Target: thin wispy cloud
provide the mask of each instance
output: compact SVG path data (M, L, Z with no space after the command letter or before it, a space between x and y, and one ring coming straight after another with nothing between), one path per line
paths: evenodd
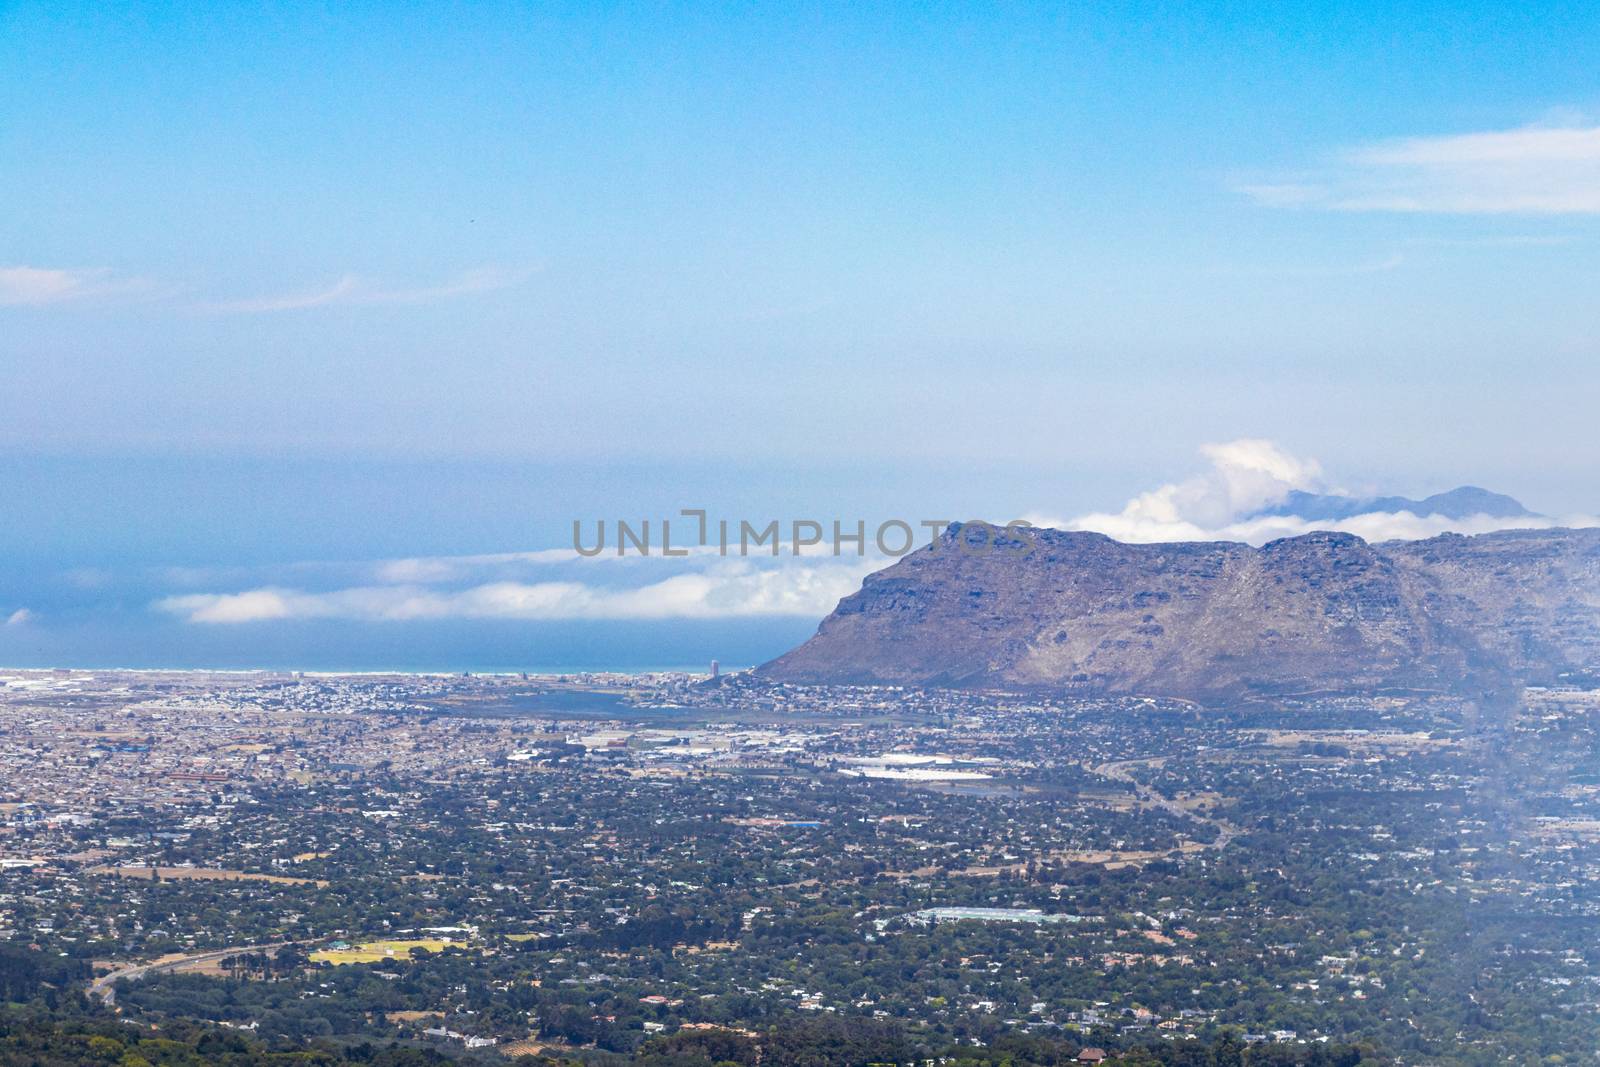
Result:
M1334 278L1386 273L1402 269L1407 265L1408 259L1402 251L1392 251L1349 262L1299 266L1275 266L1268 268L1258 266L1232 272L1249 276L1269 275L1274 277L1319 278Z
M220 589L273 589L326 590L374 586L463 587L501 583L535 584L572 579L609 585L638 583L658 578L664 568L706 568L731 557L714 546L683 546L684 557L666 557L657 552L647 557L632 551L620 556L612 549L587 557L570 547L495 553L404 557L367 560L305 560L271 564L235 565L171 565L121 572L76 568L64 574L63 579L78 589L144 588L152 585L173 594Z
M1457 238L1447 238L1434 236L1406 238L1405 243L1410 246L1453 248L1526 248L1559 247L1573 244L1580 239L1574 234L1508 234L1510 235Z
M506 288L522 280L527 273L486 267L466 271L438 285L419 287L393 287L349 272L328 285L303 291L226 301L205 305L204 310L220 313L258 314L340 306L423 304Z
M1600 214L1600 125L1565 124L1446 135L1412 137L1353 147L1340 152L1329 166L1303 173L1235 183L1239 191L1267 207L1363 212L1554 216Z
M393 287L357 274L346 274L327 285L305 291L200 304L199 310L212 313L256 314L341 306L411 305L424 304L508 288L521 282L529 272L486 267L465 271L437 285L414 287ZM116 299L135 298L168 301L182 299L178 287L153 284L149 279L123 275L106 268L54 268L14 265L0 267L0 307L34 307L85 304Z
M618 554L609 550L593 556L584 556L572 548L553 548L519 552L447 556L410 557L376 561L369 565L371 578L382 583L438 584L464 581L485 576L512 577L530 570L573 565L588 567L603 563L644 566L667 561L667 557L648 557L636 554ZM691 545L675 549L707 563L720 556L716 545Z
M4 626L10 628L22 627L33 621L34 615L29 609L19 608L9 614L5 620Z
M146 280L119 276L106 268L80 269L50 268L16 265L0 267L0 306L45 306L122 296L148 291L150 287Z

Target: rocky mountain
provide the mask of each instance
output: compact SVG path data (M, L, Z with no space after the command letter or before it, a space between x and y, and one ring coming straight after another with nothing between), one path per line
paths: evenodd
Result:
M1192 696L1397 688L1472 691L1552 677L1562 671L1600 665L1600 529L1515 531L1376 544L1343 533L1315 533L1254 547L1236 542L1124 544L1100 534L1039 529L1007 534L983 525L951 526L940 541L867 578L861 591L843 600L809 641L758 670L774 681L1005 687L1081 688L1107 692ZM991 540L990 551L962 550Z

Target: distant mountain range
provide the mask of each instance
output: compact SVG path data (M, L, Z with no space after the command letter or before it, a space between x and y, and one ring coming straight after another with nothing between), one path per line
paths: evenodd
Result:
M769 680L815 683L872 683L997 688L1064 688L1201 698L1244 694L1399 688L1473 692L1533 681L1600 664L1600 530L1530 530L1374 544L1345 533L1315 533L1254 547L1230 542L1124 544L1097 533L1032 529L1007 542L1003 531L973 525L951 527L940 542L868 577L860 591L842 601L809 641L758 670ZM1459 490L1419 505L1509 508L1520 504L1479 490ZM962 552L956 540L965 537L974 542L994 537L1018 551Z
M1472 486L1465 486L1417 500L1396 496L1364 498L1333 494L1318 494L1297 490L1290 492L1282 503L1259 511L1255 516L1293 516L1312 521L1337 521L1364 514L1409 512L1419 516L1440 515L1455 521L1481 515L1497 518L1531 517L1535 514L1511 497Z

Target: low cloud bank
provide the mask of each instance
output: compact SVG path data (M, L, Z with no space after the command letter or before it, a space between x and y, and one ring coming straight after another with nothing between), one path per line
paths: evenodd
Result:
M163 577L172 593L154 602L155 610L191 623L217 625L320 619L396 622L460 619L528 621L718 619L824 616L890 560L877 556L844 558L725 558L708 548L681 558L603 555L587 559L567 548L497 554L408 558L352 563L305 563L272 570L169 570ZM1198 475L1136 496L1119 511L1060 518L1041 514L1026 517L1036 526L1100 532L1129 543L1226 540L1257 544L1325 529L1349 532L1371 541L1426 538L1446 532L1474 534L1504 529L1600 525L1600 519L1588 516L1556 518L1527 514L1515 501L1469 487L1436 497L1451 514L1424 513L1423 503L1394 497L1366 500L1328 488L1320 465L1262 439L1241 439L1202 447L1208 466ZM1471 514L1479 505L1498 510L1499 514Z
M1593 516L1471 515L1420 514L1410 510L1372 510L1330 520L1278 512L1296 493L1356 503L1358 499L1326 488L1319 463L1296 457L1269 440L1241 439L1226 443L1206 445L1200 450L1211 466L1203 474L1138 495L1116 513L1091 513L1070 518L1038 514L1027 516L1032 524L1059 529L1101 532L1120 541L1136 543L1225 540L1259 545L1275 539L1328 530L1352 533L1370 541L1423 539L1445 533L1479 534L1498 530L1600 526L1600 519Z
M493 582L451 590L417 584L373 585L316 592L284 588L259 588L233 593L203 593L166 597L154 607L193 623L228 624L301 619L344 619L366 621L406 621L456 619L554 620L630 620L713 619L771 616L819 617L830 612L841 598L855 592L864 576L882 563L863 559L846 563L797 563L761 567L746 561L728 561L633 588L607 588L579 581Z

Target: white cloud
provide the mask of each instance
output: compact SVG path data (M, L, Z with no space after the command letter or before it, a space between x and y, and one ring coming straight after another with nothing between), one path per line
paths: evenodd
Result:
M1054 520L1044 517L1029 519L1037 525L1074 530L1094 530L1128 543L1147 543L1185 541L1236 541L1259 545L1280 538L1299 536L1316 531L1350 532L1370 542L1423 539L1445 533L1479 534L1508 529L1534 529L1588 527L1600 526L1600 517L1579 515L1560 518L1533 516L1510 518L1482 515L1456 519L1441 515L1417 515L1407 511L1395 512L1374 512L1338 520L1312 520L1297 516L1269 516L1208 525L1183 520L1167 523L1128 520L1122 515L1093 514L1066 520Z
M1600 213L1600 126L1576 124L1569 117L1566 124L1438 136L1411 137L1353 148L1340 153L1333 165L1319 172L1238 183L1239 191L1268 207L1411 213L1565 215Z
M788 562L764 567L742 560L720 562L703 571L681 574L634 588L606 588L578 581L492 582L447 591L416 584L364 586L316 592L283 588L258 588L235 593L204 593L168 597L157 602L155 608L193 623L224 624L294 619L345 619L367 621L398 621L450 619L613 620L710 619L767 616L821 616L830 612L841 598L857 590L864 575L881 566L881 561L861 560L833 563Z
M7 618L4 625L7 627L19 627L27 624L33 620L34 616L32 612L25 608L20 608L11 613Z
M139 292L148 288L148 283L138 278L119 278L107 269L74 269L44 268L18 265L0 267L0 306L42 306Z
M391 288L354 274L345 274L326 287L302 292L250 298L207 305L205 310L229 313L266 313L334 306L402 304L418 304L509 287L522 279L526 272L511 272L485 267L466 271L439 285L415 288Z
M569 547L518 552L453 556L412 557L376 561L369 568L372 580L388 584L438 584L465 581L493 574L508 575L528 570L573 565L590 566L597 563L610 562L647 565L655 560L664 561L677 557L659 556L661 545L657 542L651 544L658 555L654 557L631 554L620 556L610 550L587 558ZM708 557L718 555L717 545L674 547L692 557ZM591 529L583 535L591 540L594 536Z
M1441 515L1417 515L1408 511L1367 513L1333 521L1309 519L1294 515L1261 515L1262 511L1284 503L1294 490L1317 491L1323 487L1320 466L1313 460L1298 459L1268 440L1243 439L1201 448L1212 466L1204 474L1136 496L1118 513L1090 513L1069 519L1036 514L1027 518L1035 525L1070 530L1096 531L1129 543L1226 540L1257 544L1320 530L1350 532L1370 541L1428 538L1446 532L1473 534L1512 528L1550 528L1560 526L1600 526L1600 519L1588 515L1557 519L1538 516L1507 518L1483 515L1454 519Z
M15 266L0 268L0 304L13 305L37 305L69 299L81 293L94 272Z
M213 305L212 310L231 312L254 313L294 310L323 306L341 302L355 293L360 282L354 274L346 274L328 286L313 290L290 294L250 298Z
M1098 529L1122 540L1145 539L1134 535L1149 531L1198 531L1225 525L1235 516L1252 513L1286 500L1291 490L1312 488L1322 476L1317 462L1299 460L1268 440L1241 439L1230 442L1204 445L1200 451L1212 463L1208 472L1180 483L1169 484L1134 498L1117 514L1096 514L1065 521L1033 521L1037 524L1074 529ZM1181 538L1162 537L1154 539L1169 540Z

